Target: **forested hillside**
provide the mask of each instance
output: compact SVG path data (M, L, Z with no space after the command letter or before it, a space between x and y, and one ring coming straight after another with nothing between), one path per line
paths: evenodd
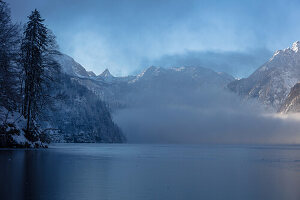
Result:
M83 86L73 81L71 77L62 70L60 64L55 60L55 56L60 55L54 36L51 30L47 28L38 10L34 10L28 17L27 23L23 26L19 24L12 22L10 15L10 10L6 2L0 1L0 102L0 147L46 147L45 143L52 142L123 142L125 139L120 130L113 122L109 112L105 103Z

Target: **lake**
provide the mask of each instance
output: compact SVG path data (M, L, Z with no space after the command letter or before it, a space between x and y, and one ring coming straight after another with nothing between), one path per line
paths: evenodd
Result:
M275 146L199 145L178 145L114 144L53 144L48 149L26 150L19 149L13 150L0 150L0 200L7 200L13 199L22 200L92 200L96 199L119 200L197 200L201 199L208 200L249 200L274 200L279 199L300 200L300 146Z

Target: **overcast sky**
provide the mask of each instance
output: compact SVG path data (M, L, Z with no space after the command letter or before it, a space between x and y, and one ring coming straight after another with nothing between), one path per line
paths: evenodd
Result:
M61 51L71 56L89 70L92 70L98 74L108 67L114 75L135 74L151 64L166 66L187 65L199 65L230 73L238 77L246 76L266 61L275 50L289 47L294 40L300 40L300 3L292 0L285 1L281 0L203 0L76 0L7 0L11 7L12 15L15 20L25 22L26 18L34 8L39 9L47 25L56 35ZM176 58L180 56L180 62ZM210 62L202 61L206 59Z

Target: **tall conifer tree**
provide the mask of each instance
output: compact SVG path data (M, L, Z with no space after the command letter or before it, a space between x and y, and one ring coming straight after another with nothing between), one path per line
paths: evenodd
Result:
M29 132L31 124L33 119L35 119L41 108L43 104L44 97L48 96L45 89L50 76L49 72L53 69L57 69L58 67L56 62L51 58L51 54L53 53L55 44L54 38L50 31L46 27L43 23L44 19L41 18L40 13L35 9L28 18L29 20L26 25L23 38L21 47L22 57L21 62L24 72L24 89L23 106L22 113L27 120L27 132Z
M0 0L0 106L4 106L9 110L14 110L19 99L19 96L17 92L17 75L18 71L17 66L17 61L19 46L19 25L12 23L10 15L10 10L5 2Z

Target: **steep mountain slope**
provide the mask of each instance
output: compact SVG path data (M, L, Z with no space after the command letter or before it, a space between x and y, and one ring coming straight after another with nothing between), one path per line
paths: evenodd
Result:
M277 110L284 101L288 95L291 89L300 79L300 42L298 41L293 43L292 47L283 50L279 50L275 53L271 59L259 68L251 75L247 78L242 79L231 82L228 86L229 89L247 98L257 98L263 103L276 109Z
M118 127L112 120L110 113L106 104L84 86L80 85L77 81L67 75L62 75L61 82L57 88L53 92L56 97L55 105L54 106L44 110L39 120L42 125L43 129L51 128L48 132L53 143L54 142L94 142L117 143L124 142L125 138L122 134L121 130Z
M110 142L108 143L117 142L124 142L125 138L118 126L113 123L108 107L96 94L93 90L88 90L87 85L81 84L80 80L86 79L92 81L98 77L93 72L88 71L68 55L60 54L55 57L56 61L60 64L63 72L60 85L58 84L53 92L57 97L56 100L56 104L49 109L44 110L43 114L41 115L40 120L44 129L51 127L48 132L51 138L52 142Z
M90 78L91 77L96 78L97 75L92 71L87 71L87 72Z
M55 55L55 59L62 67L63 72L64 72L69 75L74 76L80 77L84 77L88 78L89 77L93 77L94 73L88 72L87 72L85 68L78 63L72 58L69 56L65 54Z
M300 112L300 83L296 83L294 87L292 87L290 92L288 96L283 104L280 109L279 112L284 113Z

